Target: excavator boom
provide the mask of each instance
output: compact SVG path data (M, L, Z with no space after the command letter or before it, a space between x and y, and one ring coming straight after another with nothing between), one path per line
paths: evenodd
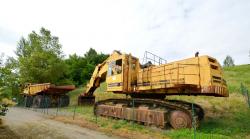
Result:
M115 52L107 58L103 63L99 64L95 67L95 69L91 77L89 82L86 87L86 91L81 94L80 95L78 98L78 103L79 105L86 104L94 104L95 100L95 96L93 94L97 87L98 88L100 86L100 82L101 82L105 81L108 67L108 61L110 61L113 57L117 57L117 56L121 55L121 53L117 51L113 51Z

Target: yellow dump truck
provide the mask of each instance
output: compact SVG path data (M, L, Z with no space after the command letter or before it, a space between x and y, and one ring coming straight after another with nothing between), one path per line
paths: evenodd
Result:
M57 86L53 84L49 83L37 84L32 84L28 83L30 84L26 84L22 94L24 98L24 105L27 107L33 107L44 108L56 106L65 107L63 106L68 106L70 101L69 96L66 94L70 91L75 89L75 86L73 85L61 86Z

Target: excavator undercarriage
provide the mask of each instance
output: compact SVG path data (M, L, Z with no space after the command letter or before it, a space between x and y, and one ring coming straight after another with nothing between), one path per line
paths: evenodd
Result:
M95 103L94 108L94 114L100 116L110 117L132 121L135 121L142 124L147 125L154 125L161 128L165 128L169 123L174 129L185 128L192 128L192 121L196 122L198 128L199 121L203 119L204 115L203 109L197 104L193 104L193 109L192 104L184 101L170 100L143 99L109 99L107 100L99 101Z

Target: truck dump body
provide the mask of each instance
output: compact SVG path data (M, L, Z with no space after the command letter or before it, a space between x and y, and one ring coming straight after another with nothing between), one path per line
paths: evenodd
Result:
M23 93L29 95L36 95L40 93L51 94L65 94L75 89L75 86L74 85L60 86L56 86L53 84L47 83L43 83L45 84L37 84L29 85L24 89Z

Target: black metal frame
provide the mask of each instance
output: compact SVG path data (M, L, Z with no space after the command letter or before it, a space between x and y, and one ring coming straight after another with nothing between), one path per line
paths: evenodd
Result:
M168 61L150 52L146 51L145 51L142 64L145 64L150 61L153 62L151 63L155 65L156 64L161 65L162 64L166 64L167 62Z

